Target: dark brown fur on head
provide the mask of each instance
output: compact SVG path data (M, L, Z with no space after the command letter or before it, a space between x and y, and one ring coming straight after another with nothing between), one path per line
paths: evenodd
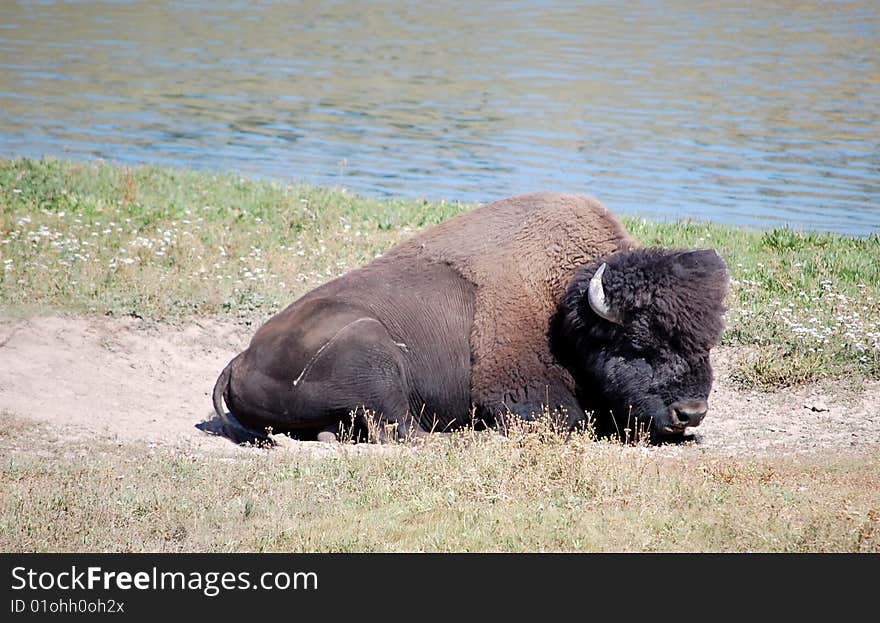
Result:
M709 350L719 342L723 328L724 304L729 278L725 263L714 250L686 251L648 248L617 253L578 269L561 302L551 335L554 350L576 379L582 403L598 415L612 413L619 423L631 427L637 421L655 432L680 432L684 429L677 417L679 405L705 404L712 384ZM591 280L603 263L606 267L601 279L606 304L615 316L613 321L597 314L590 302L589 289Z

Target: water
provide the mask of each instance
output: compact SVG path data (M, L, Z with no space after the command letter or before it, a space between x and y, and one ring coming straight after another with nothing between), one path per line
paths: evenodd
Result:
M880 2L573 2L406 2L402 0L281 2L154 2L0 2L0 6L0 156L55 156L180 166L345 187L370 196L446 198L480 202L540 189L593 194L613 210L659 219L690 217L758 227L781 226L866 235L880 228Z

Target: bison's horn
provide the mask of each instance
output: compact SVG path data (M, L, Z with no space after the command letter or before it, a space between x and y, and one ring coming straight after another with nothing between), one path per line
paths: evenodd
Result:
M588 299L590 306L595 313L606 320L616 324L623 324L620 315L615 313L609 306L606 300L604 289L602 281L602 276L607 266L604 262L594 274L590 281L588 292Z

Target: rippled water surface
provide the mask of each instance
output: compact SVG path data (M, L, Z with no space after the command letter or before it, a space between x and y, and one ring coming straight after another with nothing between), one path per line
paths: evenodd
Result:
M179 2L0 2L0 156L99 157L126 163L150 162L341 186L369 195L484 201L538 189L594 194L614 210L665 219L692 217L763 227L780 225L864 235L880 230L880 20L879 2L634 2L512 1L491 3L447 1Z

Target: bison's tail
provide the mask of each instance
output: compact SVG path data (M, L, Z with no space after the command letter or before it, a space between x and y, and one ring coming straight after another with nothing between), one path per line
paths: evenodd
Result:
M234 358L223 370L216 381L213 391L213 403L214 409L218 417L222 418L226 415L223 406L223 402L224 398L227 394L232 367L235 360Z
M224 399L228 407L229 385L232 369L237 359L237 356L226 366L217 379L213 391L213 404L217 417L210 421L204 422L197 425L199 429L212 434L224 436L236 443L241 444L247 443L274 446L276 442L270 438L267 433L251 430L239 422L233 413L227 414L224 409Z

